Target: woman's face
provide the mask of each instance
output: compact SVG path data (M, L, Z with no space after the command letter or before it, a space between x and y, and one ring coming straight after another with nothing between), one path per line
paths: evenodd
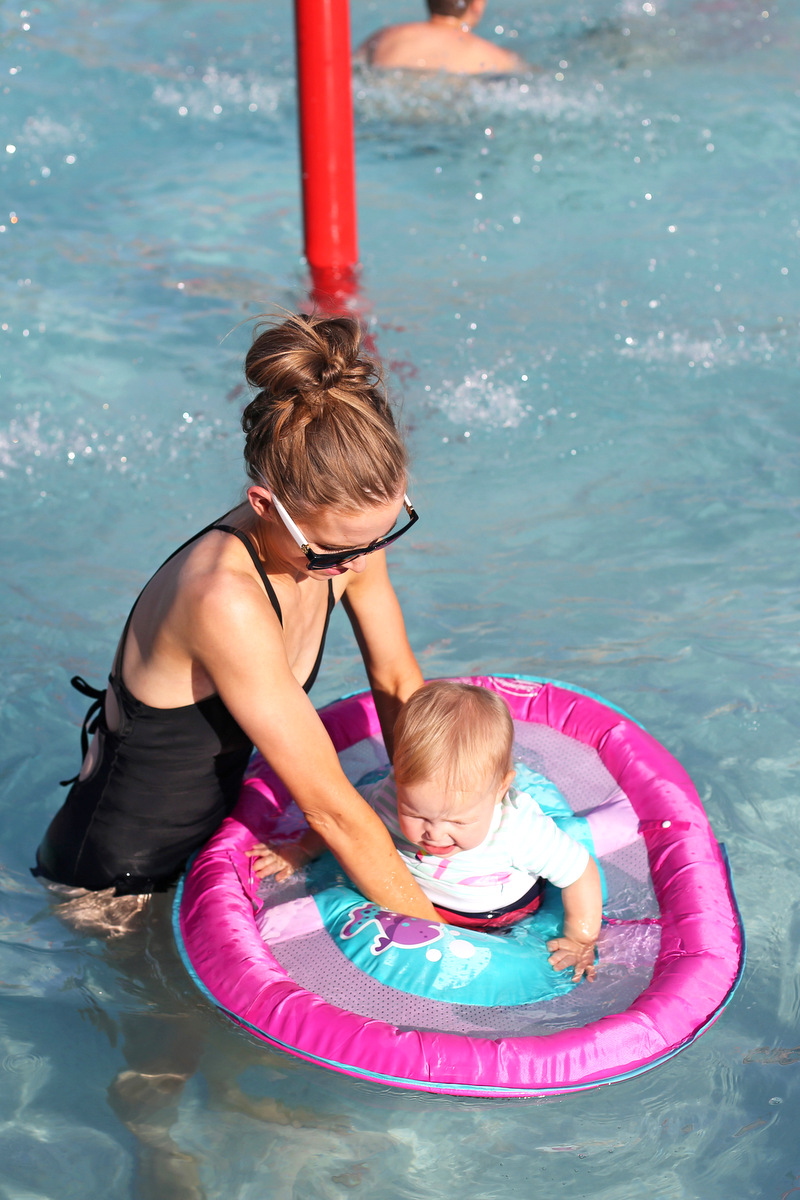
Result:
M330 509L323 509L306 520L302 527L312 549L320 553L326 553L368 546L378 539L385 536L393 529L403 510L402 495L395 501L354 514L342 514ZM360 572L366 567L367 555L362 555L344 564L310 572L324 577L340 575L349 570Z
M369 547L375 541L389 534L404 512L402 491L394 500L353 513L343 513L331 507L322 508L303 517L297 524L304 540L312 550L320 554L339 552ZM343 574L347 571L361 572L367 564L367 554L360 555L342 564L320 569L310 570L307 558L275 507L271 505L271 512L276 521L273 527L280 542L280 552L292 565L314 577L325 579Z

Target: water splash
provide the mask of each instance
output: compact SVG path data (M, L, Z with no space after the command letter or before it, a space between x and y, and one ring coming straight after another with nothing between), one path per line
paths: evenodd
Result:
M602 88L585 81L574 86L558 86L550 76L533 74L518 77L490 78L435 75L427 76L409 72L379 71L361 67L354 73L354 96L357 118L363 124L388 121L402 125L419 125L466 126L476 122L523 114L551 121L558 118L593 121L603 106Z
M177 79L159 83L153 88L153 101L160 106L177 111L181 115L209 122L218 121L227 111L238 116L244 110L270 116L283 112L294 100L294 86L291 80L266 80L253 73L237 73L218 69L214 64L208 64L199 76L184 74Z
M460 383L444 380L441 387L432 394L432 398L454 423L466 426L478 424L486 427L503 428L516 428L530 414L531 406L525 404L514 386L494 378L494 372L486 370L474 372L465 376Z
M202 413L184 413L181 420L169 422L163 429L149 428L139 419L123 433L112 426L100 427L83 417L77 418L69 429L56 425L49 412L37 410L11 419L5 429L0 429L0 479L6 479L14 472L21 471L35 482L39 477L48 478L52 469L48 464L59 462L72 468L83 462L97 464L107 471L117 471L145 477L155 461L160 464L188 462L218 440L228 438L222 418L205 419Z
M686 330L660 330L641 339L629 335L618 351L620 357L655 364L682 364L703 369L735 366L745 363L763 363L771 361L777 354L788 352L793 361L798 361L798 350L781 343L780 339L787 336L785 328L774 333L762 330L751 336L724 333L719 325L717 337L699 336Z

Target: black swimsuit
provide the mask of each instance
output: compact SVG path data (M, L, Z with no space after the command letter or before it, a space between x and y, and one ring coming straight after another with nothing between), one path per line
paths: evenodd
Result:
M85 753L89 734L98 731L98 759L88 777L74 780L66 801L50 825L37 854L37 874L60 883L94 890L115 887L117 895L164 890L176 879L190 854L210 837L234 806L253 745L216 693L193 704L167 709L150 707L134 697L122 681L121 662L135 603L125 626L109 680L119 708L119 728L109 731L104 714L105 695L75 676L72 686L95 699L84 723L82 741ZM283 623L279 601L249 538L240 529L213 523L179 548L166 562L210 530L217 529L237 537L248 550L278 619ZM304 689L307 693L317 677L335 599L329 578L327 611L319 652Z

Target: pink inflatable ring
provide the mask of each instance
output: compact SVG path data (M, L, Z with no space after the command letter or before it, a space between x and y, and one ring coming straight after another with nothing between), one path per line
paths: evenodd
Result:
M282 885L253 879L245 852L255 841L289 837L303 825L299 812L267 765L256 755L235 810L196 857L177 891L175 933L186 966L202 991L231 1018L271 1045L333 1070L403 1088L476 1096L536 1097L587 1089L651 1069L687 1046L718 1017L735 990L744 965L744 937L723 847L716 842L695 789L677 761L629 716L593 695L554 681L515 677L473 677L464 681L492 689L506 699L516 723L515 758L557 785L568 821L579 824L604 875L606 895L596 983L562 986L534 1002L502 980L499 953L516 956L514 978L524 980L526 958L540 953L535 915L522 924L516 942L495 934L445 929L415 936L408 923L349 892L345 880L299 875ZM386 762L372 697L365 693L338 700L319 712L349 777L356 782Z

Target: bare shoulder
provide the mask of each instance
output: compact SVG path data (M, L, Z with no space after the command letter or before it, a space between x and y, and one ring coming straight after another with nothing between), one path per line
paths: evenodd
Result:
M221 531L211 531L181 566L179 583L182 617L188 640L195 654L209 638L216 640L222 629L231 640L241 636L254 637L260 629L278 640L281 635L280 624L247 552L239 540Z
M452 74L509 73L527 68L517 55L470 32L434 26L427 22L413 22L383 28L371 36L356 52L356 57L377 68L436 72L441 71Z
M357 573L351 572L339 578L343 581L337 588L338 580L334 584L336 595L344 600L346 607L358 606L379 606L382 598L394 594L389 575L385 551L379 551L369 556L364 570Z
M382 29L376 31L363 41L353 52L353 60L371 65L375 49L385 31Z
M238 539L220 531L210 530L164 565L145 588L136 604L124 649L122 667L124 682L140 701L163 709L194 703L199 697L217 690L216 681L231 660L247 661L257 655L279 662L285 658L281 627L245 548Z
M434 70L441 68L442 42L440 31L431 28L427 22L412 22L386 27L380 30L364 43L366 50L365 61L371 66L386 69Z
M192 594L200 594L206 589L215 591L243 585L247 580L254 580L255 573L251 558L242 542L228 532L218 529L211 529L198 540L178 562L179 587Z
M478 73L488 72L507 73L528 69L518 55L483 38L473 34L470 38L469 50L465 56L463 70Z
M415 35L414 31L424 29L423 23L409 23L381 28L368 37L354 52L354 58L371 66L393 66L398 52L409 39L413 40Z

